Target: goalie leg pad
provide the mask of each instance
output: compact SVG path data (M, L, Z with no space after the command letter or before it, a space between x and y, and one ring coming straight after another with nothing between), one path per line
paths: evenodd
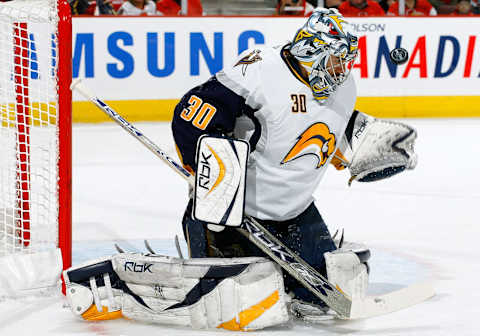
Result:
M328 280L338 288L341 291L353 299L358 298L362 299L366 296L366 292L368 285L368 278L367 265L361 262L358 256L353 251L338 249L324 254L326 264Z
M112 258L107 256L106 258L98 259L73 267L63 272L66 285L66 297L72 312L86 320L107 320L119 318L123 316L121 310L121 301L126 285L118 276L113 269Z
M197 329L222 328L230 330L255 330L283 323L288 320L282 274L277 265L264 258L235 258L231 259L211 258L202 258L186 260L164 256L122 253L105 260L70 269L64 272L67 285L67 297L74 313L88 319L114 318L122 316L135 320L174 325L192 327ZM110 279L110 287L107 283L106 278Z

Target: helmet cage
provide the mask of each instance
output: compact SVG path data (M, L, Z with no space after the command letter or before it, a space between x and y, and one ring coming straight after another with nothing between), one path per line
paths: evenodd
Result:
M290 51L307 71L309 75L309 84L312 90L314 97L319 101L325 101L348 77L350 73L357 55L358 47L358 42L357 37L349 32L348 24L336 10L328 9L317 9L310 17L307 22L302 28L298 30L290 47Z

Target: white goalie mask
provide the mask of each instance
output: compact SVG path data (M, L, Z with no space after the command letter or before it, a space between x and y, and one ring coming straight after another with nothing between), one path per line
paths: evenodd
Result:
M294 39L290 46L290 52L300 63L307 70L309 77L309 84L316 100L323 103L337 88L341 84L347 79L357 55L358 51L358 38L352 33L352 29L350 25L336 9L317 8L308 19L304 26L297 31Z

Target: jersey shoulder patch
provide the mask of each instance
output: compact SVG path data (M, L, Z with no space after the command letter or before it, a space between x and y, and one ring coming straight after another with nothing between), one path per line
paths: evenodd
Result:
M261 54L261 50L257 49L255 49L239 60L234 66L234 67L241 66L242 68L242 75L245 76L246 71L249 65L258 62L262 60Z

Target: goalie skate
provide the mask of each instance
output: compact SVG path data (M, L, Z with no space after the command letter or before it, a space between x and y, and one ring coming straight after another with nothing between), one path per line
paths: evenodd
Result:
M330 310L328 306L320 306L316 305L296 299L292 299L289 307L289 311L292 316L297 319L302 320L306 322L310 322L314 323L332 319L338 315L334 311Z

